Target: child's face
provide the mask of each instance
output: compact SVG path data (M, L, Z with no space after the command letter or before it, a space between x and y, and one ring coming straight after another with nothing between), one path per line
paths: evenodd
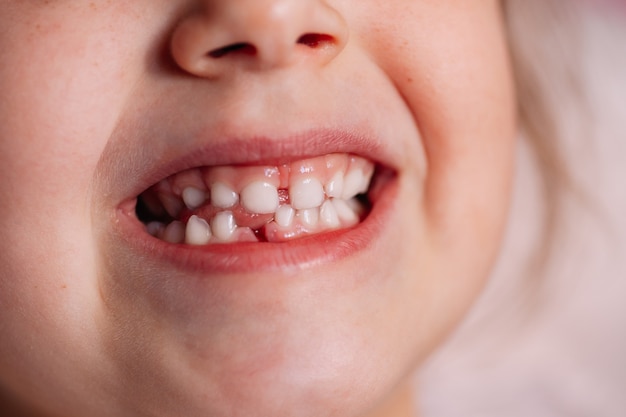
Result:
M513 152L514 100L497 1L317 0L140 0L78 1L0 0L0 261L0 383L4 390L58 415L311 416L357 416L383 403L460 318L479 290L494 259L506 210ZM368 187L370 192L358 202L349 198ZM377 166L370 184L362 177Z

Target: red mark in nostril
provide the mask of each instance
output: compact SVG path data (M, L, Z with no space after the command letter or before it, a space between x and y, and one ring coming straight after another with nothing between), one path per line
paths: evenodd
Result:
M311 48L319 48L319 47L334 43L334 38L330 35L311 33L302 35L296 43L305 45Z

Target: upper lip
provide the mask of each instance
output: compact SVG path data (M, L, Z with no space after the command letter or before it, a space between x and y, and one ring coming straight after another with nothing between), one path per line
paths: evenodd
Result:
M188 149L177 148L174 144L166 156L155 155L155 163L150 164L137 180L130 184L131 189L127 191L126 200L135 198L151 186L168 177L184 170L205 166L244 165L276 165L302 159L333 153L350 153L366 158L375 163L395 171L394 160L382 139L371 135L355 133L354 131L346 131L319 129L290 136L286 138L271 138L267 136L237 137L226 137L216 138L207 136L194 139Z

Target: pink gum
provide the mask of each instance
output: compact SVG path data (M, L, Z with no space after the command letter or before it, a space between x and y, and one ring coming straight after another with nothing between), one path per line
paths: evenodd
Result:
M331 154L323 156L306 159L278 166L225 166L196 168L179 173L154 186L157 194L173 194L179 197L185 188L192 187L202 190L208 191L213 183L220 182L228 186L239 194L243 188L252 182L259 181L267 182L280 189L285 189L289 188L290 181L304 177L313 177L319 180L322 184L326 184L338 172L345 173L354 168L358 168L367 174L372 172L374 168L372 163L363 158L347 154Z

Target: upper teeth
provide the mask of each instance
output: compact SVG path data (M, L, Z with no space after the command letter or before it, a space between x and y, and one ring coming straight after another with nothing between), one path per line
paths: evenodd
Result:
M222 208L230 208L237 204L239 197L235 191L225 184L221 182L217 182L211 185L211 202L215 207Z
M354 197L360 193L366 191L362 189L364 181L364 175L362 171L357 169L351 171L345 176L341 198L347 200Z
M314 178L302 178L295 180L290 184L289 193L291 204L295 209L308 209L322 206L325 198L324 189L320 181Z
M252 213L265 214L274 213L279 205L278 189L274 186L266 182L259 181L251 183L244 188L241 193L241 205L247 210Z
M188 187L183 190L182 194L182 198L186 206L190 209L194 209L198 208L202 206L206 200L205 192L199 189L192 187Z
M330 198L337 197L341 197L343 192L344 176L341 172L337 172L325 186L324 188L326 195Z

